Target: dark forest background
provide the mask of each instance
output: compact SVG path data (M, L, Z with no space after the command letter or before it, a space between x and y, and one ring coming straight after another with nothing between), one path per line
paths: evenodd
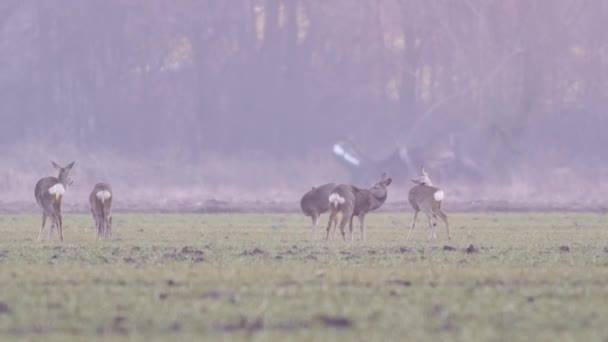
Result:
M406 197L407 182L424 163L432 177L456 201L503 200L536 203L606 203L608 174L608 112L608 2L586 0L236 0L53 0L3 0L0 4L0 189L6 194L1 201L33 201L32 189L37 178L55 173L49 160L64 164L76 160L74 195L65 201L86 202L86 192L101 179L113 183L123 201L180 201L197 203L215 199L230 201L295 201L311 186L330 181L352 182L366 186L386 170L397 180L390 196L398 200ZM350 166L331 152L337 142L349 147L363 161L359 167Z

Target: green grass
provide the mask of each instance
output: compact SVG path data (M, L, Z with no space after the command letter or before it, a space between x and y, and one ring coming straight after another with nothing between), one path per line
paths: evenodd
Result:
M368 216L367 242L361 242L357 227L354 242L309 240L309 219L300 215L155 215L115 214L113 238L109 241L96 241L90 216L65 214L64 241L36 242L40 215L0 215L0 340L23 338L53 340L102 338L134 340L159 339L198 340L202 337L231 340L411 340L566 340L587 341L608 339L608 306L603 302L608 296L608 216L600 214L451 214L453 240L448 242L442 225L437 226L439 242L427 242L426 222L421 220L410 241L405 241L406 227L411 223L411 215L376 213ZM475 253L464 252L471 243L479 250ZM454 251L444 250L444 245L455 247Z

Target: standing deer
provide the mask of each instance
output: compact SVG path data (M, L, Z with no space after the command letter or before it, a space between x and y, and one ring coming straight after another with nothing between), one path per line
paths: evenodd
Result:
M89 196L89 201L97 232L97 237L110 238L112 231L112 217L111 212L113 193L110 185L103 183L97 183L94 187Z
M318 222L320 215L328 211L329 211L329 198L331 191L335 188L336 184L332 183L328 183L318 187L314 187L302 197L300 204L302 212L307 216L310 216L312 220L311 235L311 239L316 239Z
M365 240L365 215L383 205L387 198L387 187L391 184L392 179L383 174L379 182L378 182L368 189L360 189L352 185L340 184L331 193L329 197L330 208L331 212L327 228L327 234L326 239L329 239L329 234L333 223L335 229L337 229L337 214L342 213L340 225L340 229L343 239L346 240L344 228L347 222L349 223L350 240L353 240L353 217L358 215L362 239Z
M51 218L51 227L49 230L48 239L51 240L53 228L57 227L61 241L63 241L61 207L62 199L68 185L72 185L72 181L69 174L75 162L70 163L67 167L60 167L57 163L52 162L53 167L59 171L58 177L46 177L39 180L36 185L34 193L36 201L43 211L42 216L42 223L38 239L38 241L41 241L47 217Z
M432 220L431 216L441 218L445 224L449 241L451 238L447 216L441 209L441 204L444 197L444 192L440 189L433 186L424 168L422 168L420 178L417 180L411 179L416 185L411 188L409 192L408 199L415 212L414 216L414 220L406 239L409 240L410 237L416 223L418 213L421 211L426 214L428 219L430 228L429 239L432 235L435 240L437 239L434 226L436 225Z

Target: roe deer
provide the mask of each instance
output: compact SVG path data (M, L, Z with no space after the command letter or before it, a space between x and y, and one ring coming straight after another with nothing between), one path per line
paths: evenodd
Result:
M58 177L46 177L39 180L36 184L34 193L36 201L43 211L42 216L42 223L38 239L40 242L44 230L47 217L51 218L51 227L49 230L48 239L51 240L53 228L57 227L61 241L63 241L61 207L62 199L68 185L72 185L72 181L69 174L75 162L70 163L67 167L60 167L57 163L52 162L53 167L59 171Z
M351 185L342 184L337 186L331 193L329 197L330 208L331 212L327 228L327 234L326 239L328 239L332 224L337 230L337 214L342 213L340 225L340 229L343 239L346 240L344 228L347 222L349 222L350 240L353 240L353 217L358 215L362 239L365 240L365 215L383 205L387 198L387 187L391 184L392 179L383 174L381 180L368 189L360 189Z
M429 240L432 235L435 240L437 239L434 226L436 225L432 220L431 216L441 218L445 224L449 241L451 238L447 216L441 209L442 201L444 197L444 192L440 189L433 186L424 168L422 168L420 178L417 180L411 179L416 185L411 188L408 195L408 199L415 212L414 216L414 220L406 239L408 241L416 223L418 213L421 211L426 214L429 222L430 231L429 234Z
M97 237L110 238L112 231L112 217L111 212L113 193L110 185L103 183L97 183L94 187L89 196L89 201L97 232Z
M329 196L332 190L335 188L336 184L332 183L328 183L318 187L314 187L301 198L300 204L302 212L307 216L310 216L312 220L311 235L311 239L316 239L318 222L320 215L328 211L329 211Z

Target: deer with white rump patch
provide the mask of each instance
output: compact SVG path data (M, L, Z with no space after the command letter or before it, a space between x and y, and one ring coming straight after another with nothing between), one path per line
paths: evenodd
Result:
M353 241L353 219L356 215L359 219L362 240L365 240L365 215L383 205L387 198L387 187L391 184L392 179L383 174L379 182L378 182L368 189L361 189L351 185L342 184L337 186L331 193L329 197L330 208L331 212L327 228L327 235L326 239L329 239L329 235L332 225L337 229L337 214L341 213L340 229L343 239L346 240L344 228L347 222L349 223L350 240Z
M408 241L415 226L418 214L421 211L426 214L429 222L430 231L429 234L429 240L431 236L436 240L437 238L434 227L436 224L432 222L432 217L438 217L442 219L445 224L449 241L451 238L447 216L441 209L441 205L444 198L444 192L440 189L433 186L424 168L422 168L420 178L416 180L412 179L412 180L416 185L411 188L409 192L408 199L415 212L413 222L406 239L407 239Z
M89 196L89 201L97 232L97 237L110 238L112 231L112 212L111 214L112 207L113 193L109 184L103 183L97 183L94 187Z
M337 185L333 183L328 183L318 187L314 187L303 196L300 202L301 210L306 216L310 216L312 220L311 235L311 239L316 239L316 233L320 215L329 211L330 207L329 198L330 193Z
M72 181L69 174L75 162L70 163L67 167L60 167L57 163L52 162L53 167L59 171L58 177L46 177L39 180L35 187L35 195L36 201L43 211L41 228L37 241L41 241L47 218L51 218L51 227L49 230L48 239L51 240L53 228L57 227L59 234L60 240L63 241L61 207L62 199L68 185L72 185Z

